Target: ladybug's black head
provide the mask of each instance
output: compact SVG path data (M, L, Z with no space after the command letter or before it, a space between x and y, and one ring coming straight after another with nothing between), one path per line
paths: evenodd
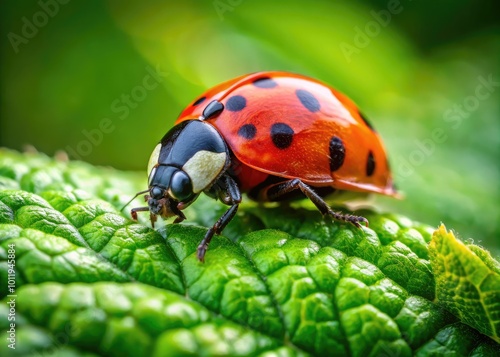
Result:
M183 217L180 211L193 202L201 192L209 189L218 178L222 175L229 165L229 151L224 140L211 124L197 120L190 120L181 123L170 130L156 147L151 155L148 167L149 175L149 187L148 204L151 214L166 217L174 216Z
M164 217L168 217L176 215L179 216L179 211L191 203L197 196L193 191L191 180L184 171L173 166L161 165L157 165L150 171L149 193L147 199L150 212L154 215L160 215Z

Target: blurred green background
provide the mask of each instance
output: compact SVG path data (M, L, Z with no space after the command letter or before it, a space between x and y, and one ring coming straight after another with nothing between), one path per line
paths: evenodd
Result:
M376 204L383 209L396 211L435 226L442 222L459 232L462 239L474 237L475 242L492 250L497 259L500 252L499 173L500 139L500 26L494 1L445 1L439 2L402 0L286 1L242 0L188 1L42 0L38 1L2 1L0 10L1 42L1 104L0 145L20 150L27 144L50 155L64 149L72 158L123 169L144 170L151 150L172 124L184 106L207 88L238 75L259 70L288 70L321 79L347 94L358 103L384 138L397 184L406 197L401 201L380 197Z

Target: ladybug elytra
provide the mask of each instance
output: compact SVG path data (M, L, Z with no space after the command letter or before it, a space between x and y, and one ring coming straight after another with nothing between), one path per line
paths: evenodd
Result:
M162 139L153 151L148 165L149 189L138 194L146 193L147 206L131 209L132 218L136 219L138 211L150 211L152 225L158 215L166 218L176 216L174 224L186 219L182 210L194 202L201 192L221 201L230 207L208 231L198 247L197 257L202 262L213 234L220 234L236 213L244 192L252 199L258 201L283 201L301 196L309 198L323 215L328 215L337 220L349 222L358 227L369 222L364 217L334 212L322 198L334 192L353 191L396 196L384 148L379 136L353 102L341 93L318 81L304 76L283 72L260 72L239 77L210 89L192 103L181 113L174 126Z

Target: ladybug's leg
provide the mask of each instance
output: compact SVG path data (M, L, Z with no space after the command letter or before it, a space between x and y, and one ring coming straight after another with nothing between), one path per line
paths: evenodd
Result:
M204 257L210 242L215 233L219 235L236 214L239 204L241 201L241 194L238 186L234 180L228 175L224 175L218 180L218 184L225 188L224 196L223 202L231 206L208 231L203 239L200 243L197 249L197 256L200 261L204 263Z
M360 222L368 226L368 220L364 217L334 212L322 198L307 185L297 178L274 185L267 190L267 196L270 201L275 200L281 196L298 189L300 189L305 196L309 198L323 215L328 215L337 220L351 223L357 227L361 227Z
M132 208L130 212L131 214L132 219L135 221L138 219L137 212L148 211L151 209L148 207L135 207L137 208Z

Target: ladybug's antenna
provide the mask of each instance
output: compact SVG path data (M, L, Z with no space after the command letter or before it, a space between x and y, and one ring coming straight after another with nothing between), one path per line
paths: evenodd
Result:
M124 210L123 209L127 206L136 198L140 195L145 193L149 192L149 189L145 189L147 190L141 191L139 192L134 195L120 210L120 212Z

